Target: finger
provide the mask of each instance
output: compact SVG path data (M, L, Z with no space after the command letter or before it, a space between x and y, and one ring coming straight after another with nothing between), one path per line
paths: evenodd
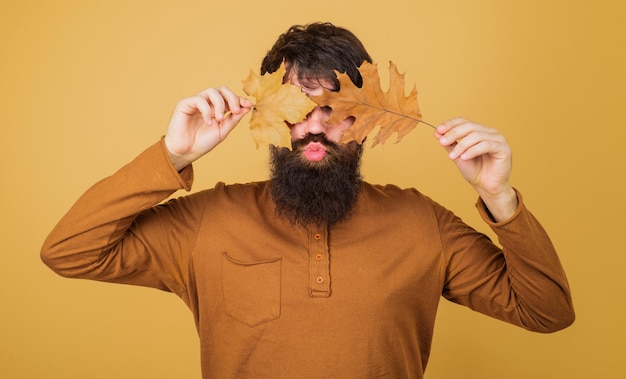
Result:
M226 110L236 114L240 112L242 106L242 102L241 98L229 89L228 87L222 86L218 90L225 102Z
M443 122L436 128L436 130L443 134L447 133L447 132L456 127L467 123L471 123L470 121L462 117L455 117L457 118L450 119Z
M474 125L470 123L466 122L459 122L457 123L449 123L441 125L436 129L435 134L436 138L438 138L439 142L442 146L451 146L455 144L462 139L471 133L476 129Z
M443 144L451 144L459 141L463 139L472 134L477 133L485 138L492 138L492 136L497 136L499 135L498 131L492 128L489 128L482 125L466 121L457 123L440 137L440 142Z
M509 149L504 137L499 134L488 131L483 132L476 132L469 135L460 141L455 148L450 154L451 158L454 159L459 158L463 160L469 160L485 154L496 156L502 153L507 153Z
M459 132L458 129L454 131L450 131L447 135L441 138L445 141L448 139L452 140L451 139L455 138L454 148L449 152L450 159L455 159L463 155L471 148L475 145L480 143L484 141L490 137L485 132L472 130L469 126L462 126L463 131L456 134L460 134L460 136L456 137L453 136L455 131Z
M215 110L215 106L211 106L211 103L207 102L206 98L201 97L197 97L197 102L198 106L202 113L203 117L204 120L207 125L212 125L213 123L213 118L216 116L214 115L220 111Z
M224 99L222 95L218 89L212 88L208 88L197 95L209 104L212 108L213 114L208 116L215 118L218 122L219 121L223 120L226 109L226 104Z
M179 112L187 116L194 116L200 113L204 120L207 124L211 124L211 108L204 98L198 96L194 96L182 100L178 102L177 108Z
M473 159L482 155L488 154L493 150L493 146L492 141L482 140L474 144L469 146L463 150L459 151L453 150L450 154L450 158L456 160L457 158L463 160L469 160Z
M242 97L239 98L240 103L239 103L241 107L243 107L246 113L253 108L254 105L252 101L246 98Z
M240 109L242 110L238 113L231 112L223 121L220 126L220 135L222 139L226 137L234 128L239 122L252 108L245 107Z

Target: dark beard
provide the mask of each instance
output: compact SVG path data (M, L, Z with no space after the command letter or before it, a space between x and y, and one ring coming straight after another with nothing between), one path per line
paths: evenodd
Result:
M275 203L277 214L288 219L292 223L305 226L314 224L321 225L326 224L330 226L347 218L356 202L360 193L362 180L360 169L360 164L363 147L354 141L341 146L325 139L322 135L309 135L304 138L293 142L293 150L270 146L270 193ZM303 148L311 141L320 142L327 148L328 155L318 162L309 162L302 154Z

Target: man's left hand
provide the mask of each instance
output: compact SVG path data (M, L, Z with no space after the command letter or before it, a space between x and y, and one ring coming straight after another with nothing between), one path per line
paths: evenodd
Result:
M497 130L475 123L463 118L455 118L444 122L435 129L434 136L447 151L450 159L454 161L463 176L474 188L485 203L496 221L504 221L513 215L517 209L518 203L517 196L509 181L512 164L512 155L510 147L504 137Z

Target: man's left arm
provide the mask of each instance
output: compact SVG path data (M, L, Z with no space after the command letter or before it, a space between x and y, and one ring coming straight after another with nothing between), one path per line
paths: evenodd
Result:
M456 118L443 123L435 130L435 136L448 153L450 159L454 161L462 175L476 191L480 197L478 208L483 218L495 232L503 249L505 280L513 300L511 304L518 303L519 321L530 329L541 330L541 326L529 327L530 320L541 318L555 324L542 330L545 331L558 330L572 323L575 318L569 288L565 274L556 252L545 230L526 207L520 195L511 185L509 181L512 165L511 150L506 140L497 130L474 123L463 118ZM474 262L474 269L468 270L479 273L484 262ZM502 293L507 290L502 288L496 292ZM538 317L541 313L544 317Z

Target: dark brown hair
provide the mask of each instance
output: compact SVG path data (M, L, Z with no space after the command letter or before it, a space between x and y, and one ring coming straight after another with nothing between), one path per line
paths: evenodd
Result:
M353 33L346 29L327 22L325 23L313 23L305 25L295 25L289 28L285 33L281 34L273 46L268 52L261 63L261 74L271 73L277 70L283 61L289 64L291 70L295 69L300 83L317 82L321 79L330 80L334 85L335 90L339 90L339 83L333 70L347 74L354 84L359 87L362 85L362 80L358 67L365 61L372 63L372 59L361 42Z

